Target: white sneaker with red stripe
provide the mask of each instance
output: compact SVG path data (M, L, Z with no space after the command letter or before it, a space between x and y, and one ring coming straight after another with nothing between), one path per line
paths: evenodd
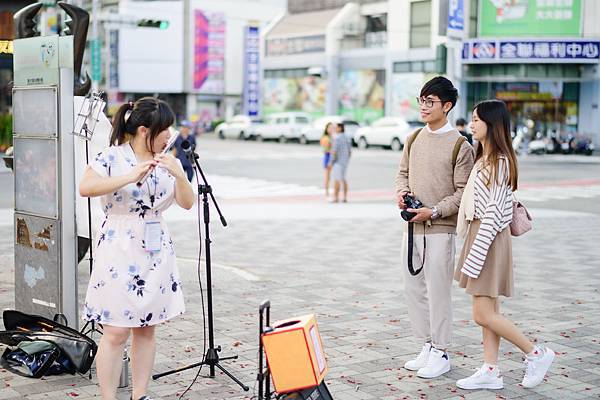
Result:
M525 360L526 370L525 375L522 382L522 386L526 388L533 388L542 382L555 357L555 353L551 349L540 346L536 346L533 352L527 355Z
M457 381L457 387L461 389L471 390L482 389L503 389L503 378L500 374L499 368L496 366L492 366L485 363L471 376Z

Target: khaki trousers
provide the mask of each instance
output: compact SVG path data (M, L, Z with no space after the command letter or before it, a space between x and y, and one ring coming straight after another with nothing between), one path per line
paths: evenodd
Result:
M408 314L415 337L424 343L431 342L433 346L439 349L445 349L450 345L452 333L452 315L451 292L453 277L455 250L455 234L447 233L426 234L426 246L425 263L422 271L416 276L412 276L408 270L407 256L408 244L408 236L406 232L403 236L402 257L402 272L404 280L405 298L408 309ZM413 270L418 270L422 265L424 246L422 233L415 233L413 239Z

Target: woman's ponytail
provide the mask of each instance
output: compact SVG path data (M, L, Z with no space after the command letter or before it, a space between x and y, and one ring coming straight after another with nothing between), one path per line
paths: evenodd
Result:
M147 147L150 152L154 153L153 142L160 133L171 126L174 122L175 118L173 111L167 103L162 100L151 97L145 97L134 102L129 102L124 104L119 107L113 118L113 127L110 140L110 145L120 145L127 142L130 138L128 135L135 136L140 126L146 127L149 131L147 139Z
M112 125L113 127L110 139L109 145L120 145L124 143L127 131L126 126L127 119L130 115L133 108L134 102L129 102L121 105L113 117Z

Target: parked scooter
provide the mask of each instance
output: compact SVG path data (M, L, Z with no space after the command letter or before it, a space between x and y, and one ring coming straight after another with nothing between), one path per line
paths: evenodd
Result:
M574 141L573 150L574 154L581 154L590 156L593 154L594 150L594 145L591 140L591 139L584 137L580 137Z
M536 132L535 139L529 142L527 148L527 154L546 154L548 150L548 139L542 136L541 132Z

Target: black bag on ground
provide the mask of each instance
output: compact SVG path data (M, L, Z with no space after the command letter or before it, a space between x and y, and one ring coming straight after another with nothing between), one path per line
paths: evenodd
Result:
M2 315L6 331L0 331L0 342L10 347L1 355L0 364L11 371L20 375L38 378L45 375L52 375L67 372L72 374L76 372L83 373L89 371L97 351L97 345L92 339L73 329L59 323L40 316L27 314L13 310L5 310Z
M25 377L39 378L46 375L51 375L50 371L61 354L57 346L49 342L43 341L22 341L14 348L7 348L1 356L0 363L3 367L12 372ZM54 367L54 372L59 368ZM69 371L59 371L63 373Z

